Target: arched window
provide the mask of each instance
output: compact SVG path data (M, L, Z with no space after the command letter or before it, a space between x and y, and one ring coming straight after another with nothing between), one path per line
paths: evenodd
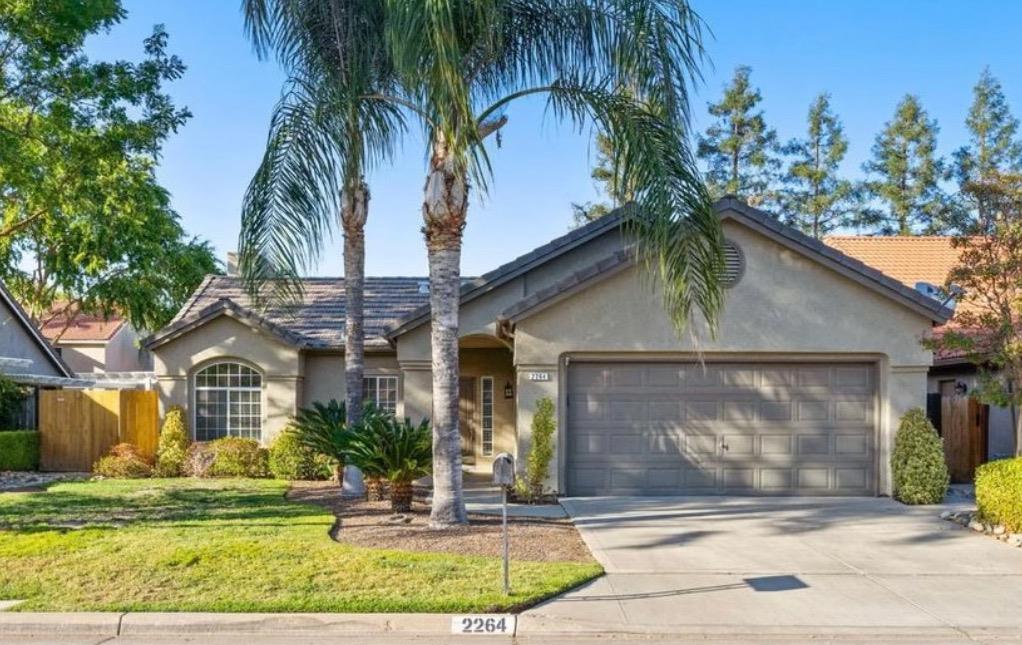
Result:
M220 362L207 366L195 374L194 381L195 403L195 440L207 441L230 436L261 440L261 414L262 388L261 375L253 369L243 364L231 362Z

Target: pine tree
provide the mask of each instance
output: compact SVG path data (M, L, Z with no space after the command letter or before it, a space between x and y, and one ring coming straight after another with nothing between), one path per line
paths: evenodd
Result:
M848 145L840 120L831 110L829 94L821 94L811 104L808 112L806 138L790 141L784 148L785 154L792 156L783 179L784 187L777 198L785 221L813 237L820 238L836 228L855 225L860 203L859 192L853 182L839 177L839 166L847 153Z
M864 186L871 197L882 203L883 207L868 210L868 222L877 233L905 235L944 233L954 229L958 211L953 200L941 189L940 182L948 176L943 160L936 156L936 139L939 129L935 120L931 120L916 96L908 95L898 104L894 117L877 137L872 149L872 159L864 164L863 169L870 175Z
M572 203L575 226L580 226L605 216L617 208L633 200L635 196L635 187L631 185L622 177L617 160L617 151L611 138L603 133L598 133L595 138L597 161L590 175L599 185L600 191L609 198L609 201L578 203Z
M708 104L709 113L717 119L698 140L697 157L707 164L706 180L712 195L717 198L727 193L737 195L752 205L761 205L770 198L773 181L781 163L777 156L777 133L766 126L763 111L756 109L762 98L758 89L751 87L749 80L751 69L745 66L736 68L731 84L726 87L720 102Z
M970 142L954 152L954 169L955 177L972 210L977 221L988 221L988 205L983 202L984 191L970 191L968 185L975 182L990 182L997 174L1019 170L1022 165L1022 145L1016 138L1019 122L1012 114L1000 83L987 69L983 70L977 83L973 89L973 101L965 122L970 135Z

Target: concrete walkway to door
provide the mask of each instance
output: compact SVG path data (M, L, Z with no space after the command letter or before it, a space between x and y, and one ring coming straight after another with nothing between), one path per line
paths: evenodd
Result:
M886 498L763 498L691 497L687 498L575 498L562 501L607 575L580 589L524 613L525 625L577 633L600 632L734 633L735 629L758 634L867 634L891 637L908 633L928 635L932 640L1022 635L1022 550L960 528L937 517L945 507L907 507Z

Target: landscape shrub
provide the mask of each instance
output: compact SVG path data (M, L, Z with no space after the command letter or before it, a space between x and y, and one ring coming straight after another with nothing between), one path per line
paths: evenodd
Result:
M1003 524L1009 532L1022 533L1022 456L990 462L977 467L975 477L975 491L978 510L984 521L994 524Z
M523 479L516 481L515 491L518 497L531 501L537 500L542 497L545 483L549 475L549 466L554 453L553 437L556 427L554 404L550 398L540 398L536 404L536 409L531 426L531 445L526 460L526 466Z
M190 445L187 450L183 468L184 474L190 476L200 478L205 478L211 476L210 471L216 456L215 446L209 442L197 442Z
M172 406L167 413L159 437L156 464L154 474L158 477L177 477L183 475L189 442L183 409L179 406Z
M432 431L427 419L414 426L408 419L399 421L391 415L381 414L372 414L363 419L362 423L353 428L347 451L349 462L363 471L368 479L372 477L384 477L390 485L391 509L396 512L410 512L413 498L413 481L418 478L430 474L432 470Z
M347 449L351 434L349 430L345 403L333 399L326 403L314 402L310 407L300 409L293 421L292 428L299 442L313 452L326 458L333 466L335 480L341 485L343 478L343 471L347 457ZM363 411L363 420L376 414L375 408L370 404L365 404Z
M37 470L39 465L39 433L31 430L15 430L11 431L0 431L0 471L16 471Z
M269 470L275 478L285 480L325 480L333 476L334 461L328 457L317 453L302 443L297 434L291 427L279 434L272 444L269 450Z
M112 447L108 453L97 461L93 466L93 474L109 478L146 478L151 476L153 471L152 466L146 458L141 454L136 446L128 443L121 443Z
M906 504L938 504L944 499L949 483L949 475L944 455L943 442L922 409L917 408L908 411L902 418L896 436L891 461L894 480L894 493L896 498Z
M208 474L214 477L249 477L256 478L269 476L268 457L268 451L260 446L255 440L235 437L225 437L211 442L214 454L214 458Z

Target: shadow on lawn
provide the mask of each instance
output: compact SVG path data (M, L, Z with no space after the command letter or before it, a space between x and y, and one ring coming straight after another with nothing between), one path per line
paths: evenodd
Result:
M325 511L314 506L286 501L280 491L238 486L190 486L188 480L183 480L181 485L146 486L143 482L134 488L128 487L113 490L88 488L97 484L90 482L37 493L22 494L10 499L0 499L0 527L16 530L36 529L41 530L109 526L125 526L140 523L196 524L206 522L253 522L265 524L259 520L272 520L289 525L302 518L323 517Z

